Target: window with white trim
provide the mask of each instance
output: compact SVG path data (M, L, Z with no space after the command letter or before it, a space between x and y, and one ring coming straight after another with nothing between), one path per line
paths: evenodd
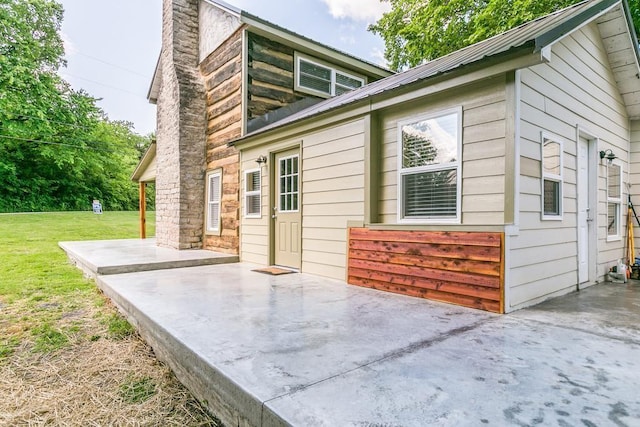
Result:
M361 87L365 84L365 79L361 77L345 72L320 61L312 59L296 54L296 90L307 92L315 95L327 97L340 95L351 90Z
M622 168L620 164L616 162L612 162L607 164L607 239L619 239L621 236L621 217L622 195Z
M208 232L215 233L220 232L220 218L221 208L222 186L222 175L220 171L215 171L207 174L207 197L206 204L207 208L206 215L206 231Z
M400 222L460 222L461 181L461 123L462 109L458 108L433 115L425 116L398 122L399 193L398 216Z
M245 217L252 218L261 218L261 169L254 169L256 170L245 171L245 193L244 202Z
M563 150L562 143L543 135L542 140L542 207L543 219L552 220L561 220L563 212L563 196L562 192L563 182L563 165L562 156Z

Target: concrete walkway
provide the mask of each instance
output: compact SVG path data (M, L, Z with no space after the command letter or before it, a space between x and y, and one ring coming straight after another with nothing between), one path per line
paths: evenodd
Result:
M218 253L204 250L180 250L158 247L154 238L148 239L130 239L95 241L85 241L59 242L59 246L66 252L71 261L88 276L93 278L97 275L119 274L133 272L175 268L238 262L239 256Z
M161 359L167 361L181 380L228 425L367 426L530 426L640 426L640 284L619 285L602 284L532 308L504 316L351 286L341 282L304 274L271 276L252 271L256 266L240 263L98 276L99 285L133 321Z

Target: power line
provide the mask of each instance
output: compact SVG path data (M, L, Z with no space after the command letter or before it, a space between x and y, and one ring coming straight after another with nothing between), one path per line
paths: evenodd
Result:
M75 128L82 129L93 129L94 127L86 125L81 125L69 122L57 121L52 119L44 118L22 114L16 114L16 118L8 120L19 120L23 118L27 119L31 119L49 122L49 123L53 123L70 126ZM0 111L7 114L11 112L7 111L4 111L0 110Z
M96 57L95 57L78 51L74 52L80 55L102 63L128 72L148 79L150 77L149 76L130 69L121 66L116 64L111 63Z
M5 135L0 134L0 137L13 140L17 140L27 142L38 143L52 145L65 146L83 150L89 150L107 152L113 152L113 150L99 148L90 146L86 147L81 147L76 145L64 143L54 142L42 140L24 138L16 137Z
M65 72L63 73L67 75L82 80L96 84L115 90L127 93L146 100L146 97L138 93L136 93L120 88L103 83L93 80L78 76L70 73Z

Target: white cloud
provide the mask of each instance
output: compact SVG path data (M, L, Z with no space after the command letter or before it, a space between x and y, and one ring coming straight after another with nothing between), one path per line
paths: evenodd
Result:
M389 2L382 2L379 0L360 0L356 1L352 0L322 0L329 8L330 14L335 18L349 18L358 21L374 22L380 18L384 12L388 12L391 8Z
M386 68L390 66L386 59L384 55L384 51L381 49L377 47L376 47L371 50L370 56L374 62L374 63L378 65Z

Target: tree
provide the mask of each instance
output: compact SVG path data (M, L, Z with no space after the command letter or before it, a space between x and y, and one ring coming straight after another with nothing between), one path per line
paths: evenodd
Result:
M380 0L390 2L392 8L390 12L385 13L377 23L370 26L369 30L381 36L385 44L385 57L393 70L400 70L418 65L425 61L434 59L513 28L521 24L578 2L580 0ZM640 22L640 0L629 0L637 30Z
M84 91L76 91L56 73L58 69L65 65L63 44L59 33L63 16L62 6L53 0L0 0L0 212L55 210L80 210L90 208L92 198L106 198L102 204L109 209L134 209L137 198L134 184L128 179L139 157L137 147L145 145L145 138L133 134L130 123L110 122L96 104L96 100Z

